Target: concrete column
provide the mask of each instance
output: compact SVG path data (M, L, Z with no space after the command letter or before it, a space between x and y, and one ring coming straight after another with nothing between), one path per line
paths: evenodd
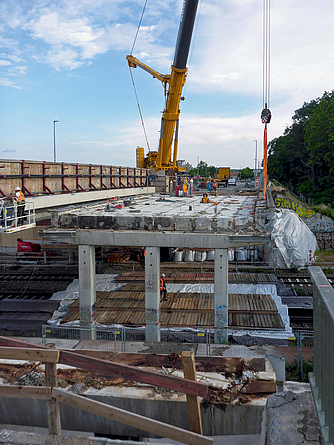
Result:
M146 341L156 342L160 342L160 247L147 247L145 251L145 310L146 332Z
M80 326L90 330L82 332L81 338L92 339L96 339L96 333L93 329L95 326L96 298L96 294L95 258L95 246L87 245L78 245L79 267L79 287L80 309Z
M223 343L228 341L228 248L223 249L215 249L214 266L214 326L215 330L214 341L216 343Z

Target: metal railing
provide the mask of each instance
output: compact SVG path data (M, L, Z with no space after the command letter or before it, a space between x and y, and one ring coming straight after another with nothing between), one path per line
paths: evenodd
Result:
M33 203L26 203L25 206L19 205L15 202L16 203L6 205L5 199L0 199L0 232L7 232L11 231L18 230L24 226L29 227L35 226L36 223L35 218L35 209Z
M314 335L314 366L313 373L309 373L309 379L311 386L321 429L325 444L334 444L334 381L333 377L334 361L334 291L320 267L309 267L309 273L313 282L313 313Z

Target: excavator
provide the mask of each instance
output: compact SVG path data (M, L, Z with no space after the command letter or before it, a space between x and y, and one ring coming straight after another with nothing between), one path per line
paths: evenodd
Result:
M178 35L175 54L170 74L164 75L146 65L131 55L126 56L127 61L130 68L140 68L147 72L162 82L164 89L166 98L165 105L161 120L160 135L158 151L149 151L145 158L143 147L137 147L136 154L136 168L152 168L157 171L162 170L171 170L178 172L185 170L185 161L178 161L177 158L180 105L180 101L185 99L182 96L182 90L185 84L187 72L187 67L186 67L197 8L198 0L185 0L184 3Z

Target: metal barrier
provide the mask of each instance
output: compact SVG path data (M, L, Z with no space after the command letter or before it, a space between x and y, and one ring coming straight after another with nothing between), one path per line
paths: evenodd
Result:
M49 343L54 343L57 348L68 349L72 349L78 345L81 340L88 341L92 341L92 349L112 351L115 352L138 352L138 343L145 343L145 327L116 327L112 326L108 327L97 327L89 329L78 326L42 325L42 345ZM165 343L194 344L198 345L197 350L197 355L210 355L211 351L211 345L214 337L213 330L207 329L177 329L161 328L161 343ZM89 348L89 344L85 344L85 348Z
M0 199L0 232L13 232L32 227L36 227L35 212L34 203L26 203L25 206L19 205L15 202L14 204L6 205L4 199Z
M325 444L334 444L334 381L333 377L334 361L334 291L320 267L309 267L309 273L313 282L313 295L314 351L314 369L313 373L309 373L309 378L316 407L320 425Z

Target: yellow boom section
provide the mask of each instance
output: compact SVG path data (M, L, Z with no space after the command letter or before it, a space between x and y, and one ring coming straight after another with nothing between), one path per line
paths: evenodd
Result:
M177 158L178 134L178 122L180 111L179 106L183 87L185 83L187 69L177 69L171 66L171 75L164 75L144 64L134 57L129 54L126 58L130 67L134 68L139 67L161 81L164 85L167 96L166 105L162 115L158 153L154 157L153 154L157 152L151 152L146 160L147 167L155 168L155 170L165 170L172 169L178 171ZM173 159L172 152L173 138L174 142Z

